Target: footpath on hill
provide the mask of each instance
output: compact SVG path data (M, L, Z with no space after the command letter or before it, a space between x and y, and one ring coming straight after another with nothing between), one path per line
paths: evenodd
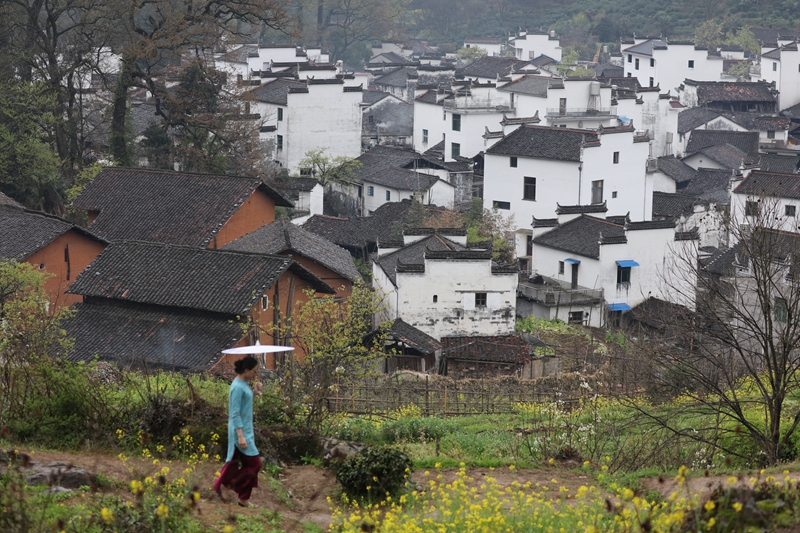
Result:
M287 533L305 533L328 529L332 515L328 499L337 497L337 485L333 471L310 465L287 466L273 476L262 469L259 488L254 491L251 501L253 508L240 508L233 502L222 502L209 488L220 465L215 463L197 464L187 483L197 486L201 496L198 507L200 520L215 531L226 524L237 524L244 518L261 523L272 532L276 527ZM169 466L172 472L181 472L188 465L183 461L162 462L156 467L150 459L133 458L123 461L117 456L100 453L74 453L51 451L30 451L20 448L20 452L29 453L33 461L42 464L59 462L88 470L100 475L106 483L101 484L100 492L128 497L128 485L131 480L154 474L163 466ZM529 482L554 500L563 497L564 491L574 495L582 485L597 485L596 481L584 472L572 461L543 464L541 468L469 467L465 470L477 488L489 476L501 487L507 487L516 482L522 485ZM687 480L689 492L703 495L732 482L729 475L702 475ZM431 479L439 475L442 483L450 483L457 478L458 468L421 469L413 472L412 481L419 490ZM639 488L642 493L657 491L665 498L678 487L673 478L665 476L639 479ZM739 475L737 484L745 486L751 476L759 476L754 472ZM800 478L800 473L792 467L791 478ZM613 492L607 496L614 501Z

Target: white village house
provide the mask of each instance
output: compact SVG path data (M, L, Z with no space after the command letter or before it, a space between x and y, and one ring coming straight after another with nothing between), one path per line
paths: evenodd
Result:
M707 48L695 47L694 42L670 42L660 39L635 39L633 46L622 47L625 77L636 77L642 87L651 87L660 86L662 91L674 91L687 78L702 81L720 81L723 69L723 60L721 56L709 55Z
M384 321L398 318L438 340L446 336L485 336L506 335L514 332L516 316L516 295L518 274L516 265L498 266L493 263L491 250L472 249L466 246L466 230L454 230L422 228L405 230L402 243L381 243L373 263L373 286L385 296L386 308L377 319Z
M550 217L558 205L606 205L611 213L618 215L628 214L632 220L651 220L653 181L645 171L649 145L647 137L637 137L632 127L604 128L598 131L525 125L518 128L500 140L486 151L484 165L484 208L497 210L506 215L514 215L517 226L516 249L518 257L527 257L527 244L532 234L528 222L533 218L545 219Z
M651 296L691 307L693 302L674 302L674 291L669 290L664 280L677 283L688 279L680 261L674 259L682 254L696 254L697 231L676 233L674 220L632 222L626 217L610 217L594 206L562 206L557 212L557 219L533 220L532 268L529 280L520 284L521 300L527 300L528 311L535 316L597 326L617 325L620 315Z
M299 164L310 150L324 150L327 157L357 157L361 152L362 118L361 108L362 98L362 87L348 87L341 78L300 80L280 77L258 85L247 93L251 102L250 111L259 113L265 122L260 134L263 141L272 143L274 147L274 160L292 172L300 171Z

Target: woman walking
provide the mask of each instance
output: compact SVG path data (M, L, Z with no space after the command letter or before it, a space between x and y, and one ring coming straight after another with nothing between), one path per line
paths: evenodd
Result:
M258 486L258 475L261 465L259 454L254 441L253 416L253 392L248 384L256 375L258 361L249 355L235 362L236 377L231 384L229 395L228 448L226 461L220 473L220 477L215 480L213 488L223 501L222 487L234 490L238 496L238 505L248 508L252 489ZM256 384L256 392L260 392L260 384Z

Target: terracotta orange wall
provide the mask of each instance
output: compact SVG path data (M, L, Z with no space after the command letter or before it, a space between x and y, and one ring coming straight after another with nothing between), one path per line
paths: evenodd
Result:
M349 297L352 291L352 282L310 258L301 255L289 253L284 254L290 257L321 279L336 290L337 296L344 297Z
M274 305L277 292L281 315L281 319L285 321L285 314L288 308L290 284L290 280L294 278L294 294L292 310L293 314L297 312L298 306L308 301L308 296L303 292L313 287L287 270L279 279L266 293L270 297L269 308L263 312L260 300L253 310L253 320L259 323L261 330L260 343L265 344L276 344L272 334L274 314ZM267 354L267 368L275 369L275 354ZM300 362L304 361L305 354L296 344L294 353Z
M41 249L28 257L26 261L38 266L44 262L44 271L54 275L45 283L45 288L49 296L52 305L69 305L82 301L82 295L64 294L68 287L85 268L102 252L106 245L89 238L73 230L69 230ZM67 279L68 264L65 260L65 248L69 245L69 279Z
M219 248L230 242L274 221L275 217L275 204L272 198L257 188L254 193L240 207L223 226L215 237L209 244L208 248Z

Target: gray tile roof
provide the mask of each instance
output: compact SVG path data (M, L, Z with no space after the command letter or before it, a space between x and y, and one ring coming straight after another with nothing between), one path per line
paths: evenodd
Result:
M116 306L81 303L71 307L76 313L62 324L68 337L74 340L74 346L67 356L70 361L90 361L97 357L105 361L113 361L125 367L141 367L160 368L184 372L208 371L219 359L221 350L234 346L242 337L241 324L228 318L167 309L153 310L136 309Z
M704 203L695 196L681 193L668 193L655 191L653 194L653 209L652 207L653 218L669 218L678 217L692 214L695 205Z
M654 47L659 48L665 48L667 45L667 43L659 39L651 39L621 50L624 54L629 52L636 53L644 55L652 56L652 54Z
M137 240L206 247L224 224L257 189L271 197L278 206L293 207L292 203L259 179L224 175L198 174L139 168L106 167L96 177L71 204L74 209L101 212L91 226L91 231L108 240Z
M697 171L693 168L679 160L673 155L658 157L657 164L658 170L662 172L674 180L678 184L691 181L696 175Z
M464 67L456 71L456 77L473 78L484 78L495 79L499 76L500 77L508 76L512 71L517 72L532 66L531 61L525 61L507 57L484 56L476 59Z
M252 53L258 53L258 47L255 45L244 45L230 52L225 53L215 60L220 61L234 63L242 63L247 64L248 56Z
M424 259L426 251L467 251L467 248L440 235L435 234L406 246L394 252L390 253L378 258L374 258L374 262L379 265L395 286L396 284L396 274L399 267L412 265L420 267L424 267Z
M321 215L313 215L302 227L333 242L338 245L353 250L374 250L376 243L402 240L402 229L406 222L411 204L410 199L399 202L388 202L379 207L371 216L365 217L340 218ZM433 215L441 210L434 207L426 206L427 215Z
M562 80L558 79L535 76L529 75L525 75L514 81L510 82L498 87L498 91L510 92L538 97L546 98L548 93L549 88L563 89L564 85Z
M487 150L486 154L493 154L578 162L581 161L581 146L599 146L600 142L596 132L585 130L529 125L518 128Z
M0 209L0 260L22 259L39 250L63 234L71 230L102 243L107 242L92 233L67 221L55 216L36 211L25 210L14 206L2 205Z
M391 95L390 93L382 91L372 90L367 90L362 92L362 102L366 104L371 105Z
M710 121L715 119L722 115L720 111L704 108L706 107L695 107L685 109L678 114L678 133L685 134L693 130L702 126Z
M743 194L753 196L766 196L784 198L800 199L800 175L794 174L783 174L770 172L754 171L733 190L737 194Z
M431 354L441 349L442 345L436 339L403 321L401 318L397 318L388 329L388 334L389 338L403 343L423 354Z
M373 83L376 86L407 87L409 78L417 79L417 72L416 68L410 67L400 67L374 78Z
M248 92L256 101L278 105L287 105L288 101L288 94L290 89L303 89L308 87L305 82L284 78L278 78L263 84Z
M536 244L595 259L599 258L601 236L605 239L614 239L625 243L625 231L623 226L601 219L585 215L581 216L567 222L535 238L533 242Z
M758 163L761 171L788 174L797 173L800 166L800 156L794 155L782 155L760 154Z
M729 185L732 177L731 170L725 169L717 169L699 168L696 177L684 188L679 191L684 194L694 195L702 199L726 205L729 204Z
M689 141L686 148L687 155L696 153L705 148L712 146L729 144L746 153L758 152L759 146L759 132L739 132L724 130L693 130L690 135Z
M279 254L291 251L320 263L330 270L355 283L362 279L349 252L343 248L318 235L291 223L288 219L282 218L258 229L224 246L222 250L238 251L265 254Z
M480 361L496 363L511 363L522 364L531 359L534 347L545 344L534 337L524 334L512 334L500 336L478 336L460 337L450 336L441 338L442 348L442 355L443 359L457 360Z
M728 143L706 147L699 151L717 163L728 169L740 169L748 154Z
M302 191L307 192L311 191L315 187L321 183L316 178L298 177L292 177L290 182L287 186L287 189L294 191Z
M8 196L0 192L0 206L8 206L20 208L24 207L22 204L14 200Z
M363 183L372 183L405 191L428 191L439 179L437 176L425 173L421 171L415 172L412 170L396 168L387 168L381 171L366 176L362 175L361 179Z
M128 241L111 244L78 276L69 289L69 293L104 299L177 308L201 310L232 315L246 315L259 299L285 271L289 270L306 279L323 292L334 293L333 289L298 265L289 257L206 249L190 247Z
M685 80L688 83L697 86L698 105L714 102L761 102L776 103L776 98L768 84L764 82L718 82Z

